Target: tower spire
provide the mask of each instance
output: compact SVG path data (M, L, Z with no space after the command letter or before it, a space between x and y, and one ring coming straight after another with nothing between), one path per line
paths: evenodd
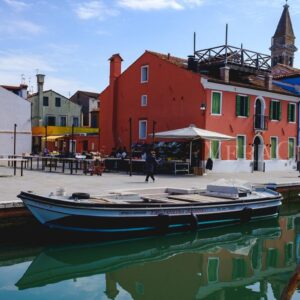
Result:
M278 24L274 35L272 39L272 44L270 49L271 51L272 62L272 66L274 66L278 63L284 64L286 65L293 66L294 54L297 50L295 46L295 37L291 20L289 12L289 8L288 1L286 0L286 4L282 7L284 8Z

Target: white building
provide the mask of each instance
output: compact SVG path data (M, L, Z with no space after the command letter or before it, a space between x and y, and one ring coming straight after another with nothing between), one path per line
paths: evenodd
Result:
M15 146L15 154L30 153L31 151L31 142L32 138L31 125L31 103L27 100L0 86L0 155L10 155L14 154L14 144Z

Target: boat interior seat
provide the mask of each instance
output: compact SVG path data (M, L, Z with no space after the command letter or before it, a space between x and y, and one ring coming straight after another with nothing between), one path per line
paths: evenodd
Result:
M197 194L201 192L203 190L196 188L167 188L166 191L169 194L179 195L180 194Z

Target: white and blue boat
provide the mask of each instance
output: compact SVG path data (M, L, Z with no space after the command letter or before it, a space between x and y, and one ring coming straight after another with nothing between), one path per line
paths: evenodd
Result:
M262 186L258 187L235 184L228 184L224 182L207 185L205 190L196 189L166 188L159 188L110 193L105 195L91 195L87 193L76 193L68 194L61 190L45 196L30 192L21 192L18 196L39 222L51 228L75 231L98 233L143 233L147 233L178 230L194 230L204 227L236 222L246 222L263 218L274 217L278 216L279 208L282 203L282 194Z

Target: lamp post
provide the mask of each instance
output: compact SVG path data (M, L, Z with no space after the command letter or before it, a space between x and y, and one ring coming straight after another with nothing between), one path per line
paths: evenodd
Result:
M48 145L47 140L48 136L47 129L47 124L45 127L45 150L46 148L48 152Z
M156 121L153 120L153 128L152 126L153 130L152 135L152 140L153 148L154 148L155 134L156 125Z
M132 176L132 119L130 116L129 121L129 175Z
M73 142L74 136L74 123L72 124L71 133L71 152L73 158L74 152L74 140Z
M16 156L16 132L17 124L14 124L14 144L13 151L14 157L13 157L15 160ZM16 162L14 159L14 175L16 175Z
M16 132L17 124L14 124L14 136L13 141L14 139L13 151L14 157L16 154Z

